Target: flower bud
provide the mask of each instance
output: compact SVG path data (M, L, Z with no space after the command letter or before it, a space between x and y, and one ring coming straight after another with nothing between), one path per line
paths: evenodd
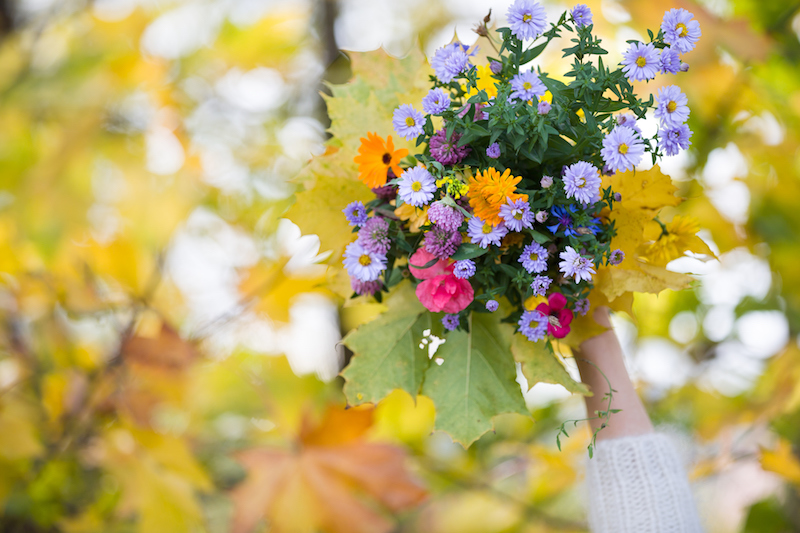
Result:
M548 114L551 109L551 105L548 101L543 100L538 103L538 105L537 110L539 115L544 115Z
M549 214L545 211L538 211L535 215L535 220L539 223L544 223L547 219Z
M546 189L547 188L551 187L553 184L553 178L549 176L543 176L540 181L541 187Z
M690 64L681 62L680 67L680 71L683 72L687 72L689 69L689 65Z
M502 63L501 63L497 61L491 61L490 64L490 69L493 74L497 75L501 73L503 67Z
M615 202L620 202L622 199L622 197L620 193L614 193L613 198Z

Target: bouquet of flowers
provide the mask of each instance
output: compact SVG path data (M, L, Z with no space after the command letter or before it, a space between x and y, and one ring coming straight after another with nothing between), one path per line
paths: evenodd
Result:
M669 178L657 170L633 171L649 152L653 163L690 146L687 97L672 83L643 100L631 83L675 76L688 69L681 56L693 49L700 35L699 24L683 8L668 11L657 34L649 33L649 42L630 42L619 68L608 66L601 40L593 34L592 11L580 4L550 24L542 7L533 0L516 0L507 13L511 26L490 31L486 19L477 27L483 51L454 42L436 51L428 65L417 53L399 61L378 53L352 54L353 80L332 87L327 101L332 135L324 155L316 157L298 179L305 186L287 215L305 232L319 235L322 248L331 251L331 289L347 298L343 304L344 342L354 354L343 372L345 393L350 403L377 402L396 389L431 398L436 409L436 426L467 446L491 428L493 416L509 412L528 414L516 377L518 362L530 385L542 381L561 384L574 393L589 393L585 386L572 380L559 357L583 340L604 330L592 318L591 309L600 306L629 311L633 293L686 288L693 278L666 269L667 263L689 251L710 254L691 219L678 216L664 223L658 218L662 208L681 203ZM530 67L547 48L569 39L562 50L569 66L563 74L552 74ZM660 126L652 137L645 137L638 123L651 109ZM433 336L444 338L432 358Z

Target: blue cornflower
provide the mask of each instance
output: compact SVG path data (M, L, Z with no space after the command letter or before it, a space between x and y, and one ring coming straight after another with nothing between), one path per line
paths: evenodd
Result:
M453 331L458 327L460 323L460 319L458 314L446 314L442 319L442 323L447 331Z
M457 278L462 279L468 279L472 277L476 272L476 266L474 261L470 259L460 260L455 262L453 273Z
M423 133L423 126L425 123L424 115L419 111L409 104L402 104L393 112L393 126L398 135L410 141L414 139Z
M571 236L578 235L574 228L574 223L573 216L576 210L574 205L570 205L568 209L561 206L554 206L551 211L552 219L557 223L547 226L550 231L554 234L556 234L562 226L566 236Z
M537 275L534 280L531 284L531 288L534 296L544 296L547 290L550 286L553 280L549 277L541 275Z
M549 254L546 248L536 242L532 242L523 248L523 250L518 260L528 273L539 273L545 271L547 268L547 261L549 257Z
M547 26L547 21L545 9L538 2L531 0L516 0L509 8L506 15L512 34L521 40L534 39L544 32Z
M538 310L524 311L518 323L520 327L520 331L529 341L536 342L540 340L546 336L550 319Z
M587 5L583 4L578 4L572 9L571 14L576 26L579 27L590 26L593 22L592 17L592 13L590 9Z
M433 199L434 193L437 189L433 176L424 167L418 166L405 170L399 179L398 193L404 202L417 207L425 205Z
M690 110L688 106L688 99L678 86L675 85L659 88L656 98L656 107L654 116L660 120L663 126L670 128L676 128L681 124L687 121L690 114Z
M362 226L367 222L368 216L364 204L359 201L353 201L342 211L345 215L346 219L350 226Z
M522 72L514 76L510 83L513 90L509 96L510 101L518 100L527 101L537 99L545 94L547 89L535 72L530 71L528 72Z
M624 52L622 64L623 66L623 73L630 79L641 81L647 80L655 78L660 66L659 55L655 46L651 43L634 42L630 44L628 49Z
M603 139L602 144L601 155L605 163L612 169L616 171L622 171L631 170L641 162L645 147L643 142L640 137L633 129L626 126L617 126Z
M699 21L693 20L693 14L682 8L667 10L663 19L661 27L664 33L664 41L677 49L682 53L690 52L695 46L701 35Z
M424 111L429 114L439 115L449 108L450 102L450 96L441 88L435 88L430 90L428 94L422 99L422 106Z
M485 307L489 312L493 312L497 310L499 307L499 303L495 300L488 300L485 305Z
M685 150L692 144L689 139L691 138L693 132L689 128L687 124L682 124L675 128L664 128L659 130L658 141L659 147L669 156L677 155L681 149Z
M659 56L660 66L660 73L664 74L668 73L672 74L676 74L680 71L681 63L678 52L671 48L663 48Z
M501 150L499 144L497 142L490 144L486 151L486 155L491 158L496 159L501 156Z

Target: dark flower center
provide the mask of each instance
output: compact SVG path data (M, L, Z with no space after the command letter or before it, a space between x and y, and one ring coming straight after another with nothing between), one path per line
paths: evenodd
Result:
M392 158L391 154L387 153L386 153L382 156L382 160L383 164L387 165L391 163Z

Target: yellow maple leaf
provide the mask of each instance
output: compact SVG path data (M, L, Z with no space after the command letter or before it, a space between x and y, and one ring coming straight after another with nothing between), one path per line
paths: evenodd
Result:
M791 443L784 439L780 439L773 451L761 447L761 464L763 469L769 471L774 472L794 484L800 485L800 461L797 456L793 453Z
M669 261L681 257L688 251L716 257L705 242L696 235L699 225L694 218L685 216L677 215L672 221L663 226L654 220L645 227L644 237L651 242L640 249L640 256L652 264L665 266Z

